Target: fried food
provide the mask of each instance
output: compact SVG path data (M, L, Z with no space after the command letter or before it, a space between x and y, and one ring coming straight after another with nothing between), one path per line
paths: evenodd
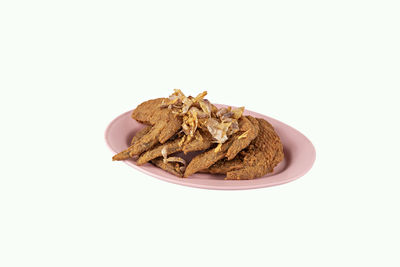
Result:
M257 137L259 130L259 128L257 120L252 120L254 121L249 120L249 116L247 117L243 116L239 121L239 127L241 132L243 132L242 134L237 137L229 148L226 154L227 159L230 160L234 158L240 151L248 146L251 142L253 140Z
M161 144L165 143L168 139L175 135L181 128L182 122L182 118L178 117L177 115L173 114L173 112L167 109L163 109L165 110L160 111L158 115L156 123L153 127L155 127L160 131L156 134L159 134L158 139L158 140Z
M153 126L148 127L141 131L138 137L132 140L133 144L125 150L119 153L113 157L113 160L124 160L142 153L152 148L158 143L164 143L179 131L182 123L182 119L173 114L172 110L160 108L161 102L166 99L161 98L147 101L139 105L132 113L132 117L140 122L147 123Z
M147 138L152 139L158 137L158 141L161 143L164 143L178 131L181 127L182 119L175 115L171 109L162 108L162 104L168 99L166 98L158 98L152 100L146 101L139 105L132 113L131 117L136 120L140 122L148 124L153 125L152 134Z
M221 160L218 161L207 169L203 169L201 172L207 173L218 174L226 174L226 173L231 171L240 169L244 167L244 163L242 158L238 156L236 157L232 160L228 160L225 158Z
M239 132L235 133L231 138L220 146L218 146L214 149L209 150L199 155L192 159L192 160L187 167L183 177L187 177L197 172L207 168L214 164L216 162L226 157L229 159L234 158L241 150L249 145L251 141L255 139L258 133L258 121L254 125L247 117L243 116L239 120Z
M176 140L169 141L163 144L160 144L152 149L145 152L138 158L137 163L138 165L142 165L151 160L162 156L162 150L165 149L168 156L169 155L178 152L182 150L182 148L180 144L180 139L174 139Z
M120 152L113 156L112 160L115 161L125 160L130 158L129 154L131 149L131 147L129 147L123 151Z
M244 107L236 108L227 107L219 109L203 97L208 93L203 92L194 97L190 96L186 97L180 89L175 89L173 94L166 98L158 98L143 102L132 112L131 117L137 121L147 125L135 134L128 148L114 156L112 160L122 160L137 157L137 164L142 165L149 162L179 177L187 177L199 171L220 174L226 174L226 179L251 179L263 176L268 172L272 172L274 167L283 159L283 147L278 136L271 125L265 120L243 115ZM184 159L174 155L179 152L188 153L195 151L202 151L197 156L193 157L187 165Z
M175 163L171 162L166 162L162 159L164 158L157 158L150 161L156 166L170 173L179 177L182 177L183 175L182 171L179 166Z
M144 136L150 131L152 127L151 126L147 126L137 132L133 137L131 141L131 146L126 149L123 151L115 155L112 159L115 160L124 160L130 158L130 153L133 149L134 145Z
M229 180L252 179L264 176L266 174L273 171L274 167L283 160L284 156L283 150L283 146L278 135L277 134L270 123L263 119L257 118L259 126L259 134L255 140L233 160L222 161L218 162L206 170L211 173L226 173L226 179Z
M151 109L151 116L147 110L143 111L144 107L143 106L138 109L142 112L136 112L136 109L133 111L132 116L149 123L153 126L151 130L145 136L147 139L141 141L146 143L153 139L158 139L159 143L164 143L175 134L176 134L181 127L182 119L174 114L173 114L172 110L167 109L163 109L159 107L155 106L155 103L159 103L159 101L155 101L152 105L144 105ZM140 153L144 151L138 152Z
M138 141L139 139L145 135L151 130L151 126L147 126L137 132L133 137L131 141L131 145L132 145Z
M194 157L190 162L187 167L184 174L184 177L188 177L193 174L199 171L206 169L212 165L219 160L225 157L227 151L231 145L233 141L234 140L228 140L228 141L222 144L221 149L217 150L214 148L210 149L207 151Z
M200 138L195 137L197 138L191 140L187 143L184 144L183 147L182 151L186 154L190 152L198 151L207 149L213 145L211 144L213 144L211 135L208 132L198 131Z
M142 165L151 160L158 157L162 156L163 149L167 157L168 155L183 151L186 154L190 152L202 150L209 148L212 144L211 136L206 133L202 133L198 132L195 139L190 140L189 142L185 144L184 141L182 143L182 138L177 138L169 141L163 144L158 145L152 149L145 152L138 158L137 163L138 165Z
M158 143L157 136L157 134L159 134L158 130L153 127L150 130L136 141L134 142L135 143L123 151L117 154L113 157L113 160L124 160L134 156L138 155L147 150L151 148Z
M161 110L160 106L161 106L163 102L167 100L167 98L156 98L158 99L154 99L146 101L138 105L131 115L132 118L139 122L151 125L153 125L157 122L155 120L157 117L157 111Z

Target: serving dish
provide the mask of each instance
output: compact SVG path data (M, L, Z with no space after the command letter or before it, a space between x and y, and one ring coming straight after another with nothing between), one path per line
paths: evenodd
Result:
M284 148L285 159L274 169L274 172L253 180L224 180L224 175L219 175L204 173L197 173L187 178L179 178L149 163L141 166L136 165L133 159L123 161L130 166L144 173L164 181L187 186L208 189L233 190L261 188L287 183L301 177L311 169L316 157L316 152L314 147L310 140L297 130L277 120L262 114L253 111L245 110L243 115L250 115L257 118L262 118L268 121L275 129L280 138ZM135 133L145 126L131 118L132 111L128 111L115 118L108 126L105 132L105 141L114 154L125 149L126 149ZM227 105L216 104L217 108L228 107Z

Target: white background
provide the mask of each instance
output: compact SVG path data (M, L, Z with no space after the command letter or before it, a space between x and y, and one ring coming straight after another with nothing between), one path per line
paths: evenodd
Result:
M400 226L399 213L399 121L400 25L398 1L124 1L0 1L0 117L1 121L0 144L0 266L367 266L399 266ZM318 153L315 165L307 175L291 183L276 187L243 191L212 191L185 187L164 182L143 174L120 162L111 162L112 155L104 141L104 130L112 119L147 99L169 95L173 88L181 88L185 93L193 95L208 89L210 101L240 106L271 116L301 130L314 144Z

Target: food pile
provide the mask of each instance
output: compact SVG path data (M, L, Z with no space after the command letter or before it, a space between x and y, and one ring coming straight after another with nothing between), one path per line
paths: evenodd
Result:
M141 123L146 124L144 128L136 133L127 149L115 155L112 160L123 160L135 157L137 165L142 165L149 162L179 177L188 177L197 172L205 172L217 174L226 174L226 179L251 179L263 176L267 173L272 172L274 168L284 157L282 144L279 137L269 123L263 119L243 115L244 107L238 108L223 108L219 109L204 98L207 94L206 90L195 97L190 96L186 97L180 89L175 89L173 94L166 98L159 98L143 102L132 113L132 118ZM176 154L181 152L185 154L199 150L201 153L191 159L188 163Z

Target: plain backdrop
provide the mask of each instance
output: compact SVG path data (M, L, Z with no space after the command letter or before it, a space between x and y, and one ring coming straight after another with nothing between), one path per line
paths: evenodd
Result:
M16 1L1 1L0 8L0 250L0 266L327 266L399 266L400 231L399 208L399 123L400 25L398 1L148 1ZM316 147L317 159L310 172L294 182L275 187L241 191L214 191L184 187L155 179L119 162L111 162L112 154L104 142L104 131L111 120L145 100L169 95L174 87L192 95L207 89L210 101L239 106L276 118L296 128L308 137Z

